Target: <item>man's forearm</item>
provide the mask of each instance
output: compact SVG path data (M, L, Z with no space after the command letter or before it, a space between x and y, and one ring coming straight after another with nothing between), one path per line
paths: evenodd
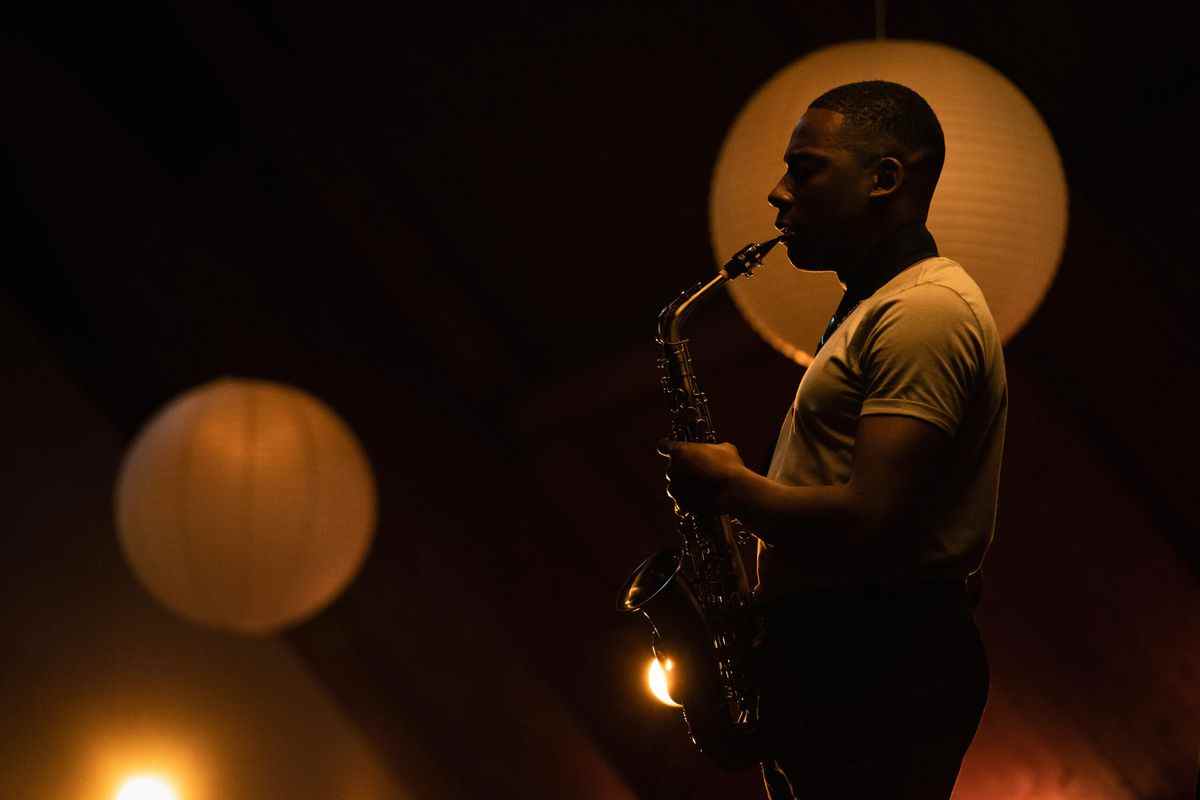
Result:
M765 541L777 549L781 556L805 560L814 567L840 572L845 569L859 570L878 556L876 532L879 526L872 522L871 510L853 491L850 485L792 486L776 482L745 468L739 471L727 482L718 501L722 512L736 516Z

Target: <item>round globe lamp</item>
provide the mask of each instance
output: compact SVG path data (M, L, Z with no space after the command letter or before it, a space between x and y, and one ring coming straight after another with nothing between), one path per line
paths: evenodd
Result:
M312 395L292 387L264 381L224 378L188 391L166 405L141 430L123 458L115 491L116 523L120 544L136 576L154 598L186 620L240 634L265 635L302 621L331 602L357 573L368 551L376 524L376 488L370 465L356 436L334 411Z
M832 87L876 78L906 85L925 98L939 118L946 139L946 159L927 222L942 254L959 262L982 288L1005 342L1032 316L1053 281L1065 244L1068 197L1064 170L1051 133L1035 107L1012 82L983 61L945 45L919 41L881 40L845 43L815 51L781 70L755 93L736 118L723 143L711 183L710 218L713 248L720 263L746 243L771 237L774 212L766 198L784 171L783 156L791 131L809 104ZM805 273L790 267L780 247L754 277L730 283L731 296L752 327L780 351L805 366L811 361L811 351L843 292L832 272Z

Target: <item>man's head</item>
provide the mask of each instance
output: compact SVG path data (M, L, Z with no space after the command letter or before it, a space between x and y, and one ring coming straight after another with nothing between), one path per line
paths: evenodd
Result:
M799 268L835 269L855 264L879 240L900 226L924 221L944 160L944 139L940 125L930 106L910 88L884 81L869 81L836 87L814 101L796 125L784 156L788 169L768 198L778 210L776 225L790 234L787 241L790 260Z

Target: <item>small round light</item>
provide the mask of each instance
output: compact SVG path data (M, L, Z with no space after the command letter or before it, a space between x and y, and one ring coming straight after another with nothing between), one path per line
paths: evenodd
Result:
M117 794L115 800L179 800L177 793L167 781L157 776L141 775L129 779L122 785Z
M673 707L682 707L672 699L668 690L668 674L674 667L672 660L668 658L661 662L656 658L652 658L647 670L647 681L652 694L663 704Z

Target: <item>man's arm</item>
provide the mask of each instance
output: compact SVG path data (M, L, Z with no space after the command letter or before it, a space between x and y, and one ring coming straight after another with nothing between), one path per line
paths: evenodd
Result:
M848 483L828 486L793 486L772 481L747 469L731 445L673 444L669 454L681 462L671 471L672 491L688 509L718 511L739 517L787 560L816 574L858 572L887 564L912 543L917 513L938 483L949 479L952 434L963 418L986 360L984 336L976 315L957 292L945 286L924 283L888 299L877 308L858 354L864 393Z
M871 413L860 418L854 452L852 476L847 484L823 486L792 486L773 481L746 468L731 445L670 444L672 491L689 508L703 508L736 516L786 559L809 565L814 572L838 574L858 573L887 563L907 532L911 537L914 515L931 489L946 476L950 436L932 423L910 416Z

